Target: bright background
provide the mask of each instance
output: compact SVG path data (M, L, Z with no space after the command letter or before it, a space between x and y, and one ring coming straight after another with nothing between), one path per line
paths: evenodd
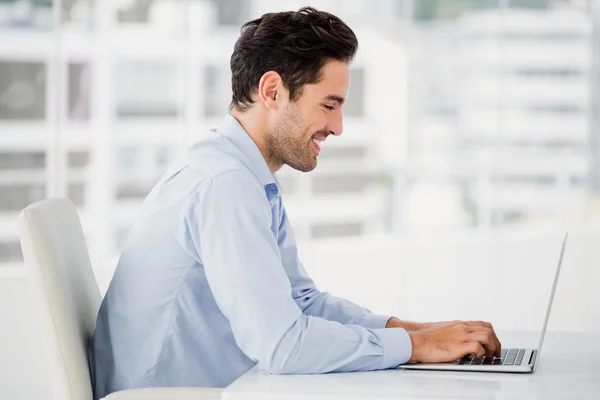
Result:
M352 68L352 81L345 113L345 134L324 144L317 169L307 175L284 168L279 176L304 263L320 288L351 299L376 311L414 320L486 319L500 329L540 330L552 278L564 232L569 229L570 237L550 328L600 332L600 201L600 1L588 0L320 0L309 4L342 17L356 31L361 47ZM39 328L32 307L17 234L16 216L25 205L49 196L69 196L79 208L98 282L105 292L129 227L144 197L166 169L191 144L222 119L230 102L229 58L241 24L266 12L296 9L307 4L301 1L255 0L0 0L0 399L48 398L49 381Z

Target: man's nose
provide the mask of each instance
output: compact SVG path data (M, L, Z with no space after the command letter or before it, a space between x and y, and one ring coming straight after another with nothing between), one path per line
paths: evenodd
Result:
M341 135L343 131L343 121L341 115L333 117L330 121L329 121L325 127L325 130L330 134L337 136Z

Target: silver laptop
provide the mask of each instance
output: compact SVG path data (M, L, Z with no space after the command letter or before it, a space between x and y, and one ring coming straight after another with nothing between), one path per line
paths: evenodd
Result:
M552 306L567 240L568 234L566 234L564 238L560 255L547 308L542 331L537 349L522 349L514 348L501 350L501 356L490 359L486 359L485 357L475 358L473 354L450 363L412 364L405 364L398 367L400 369L439 370L465 371L527 373L535 371L538 359L541 352L543 342Z

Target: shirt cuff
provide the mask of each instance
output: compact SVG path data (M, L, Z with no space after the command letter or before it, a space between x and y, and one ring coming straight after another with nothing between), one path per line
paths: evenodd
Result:
M380 369L388 369L397 367L398 365L405 364L409 360L412 355L412 342L408 333L404 328L390 328L388 329L380 329L374 330L379 339L379 342L383 350L383 355Z
M391 316L387 316L374 314L369 313L359 320L360 321L356 324L369 329L380 329L385 328L386 325Z

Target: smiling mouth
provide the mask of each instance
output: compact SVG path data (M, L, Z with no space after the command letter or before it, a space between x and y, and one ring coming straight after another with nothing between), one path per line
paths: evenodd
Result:
M320 140L316 138L314 138L313 137L312 142L318 154L321 150L320 144L321 144L323 140Z

